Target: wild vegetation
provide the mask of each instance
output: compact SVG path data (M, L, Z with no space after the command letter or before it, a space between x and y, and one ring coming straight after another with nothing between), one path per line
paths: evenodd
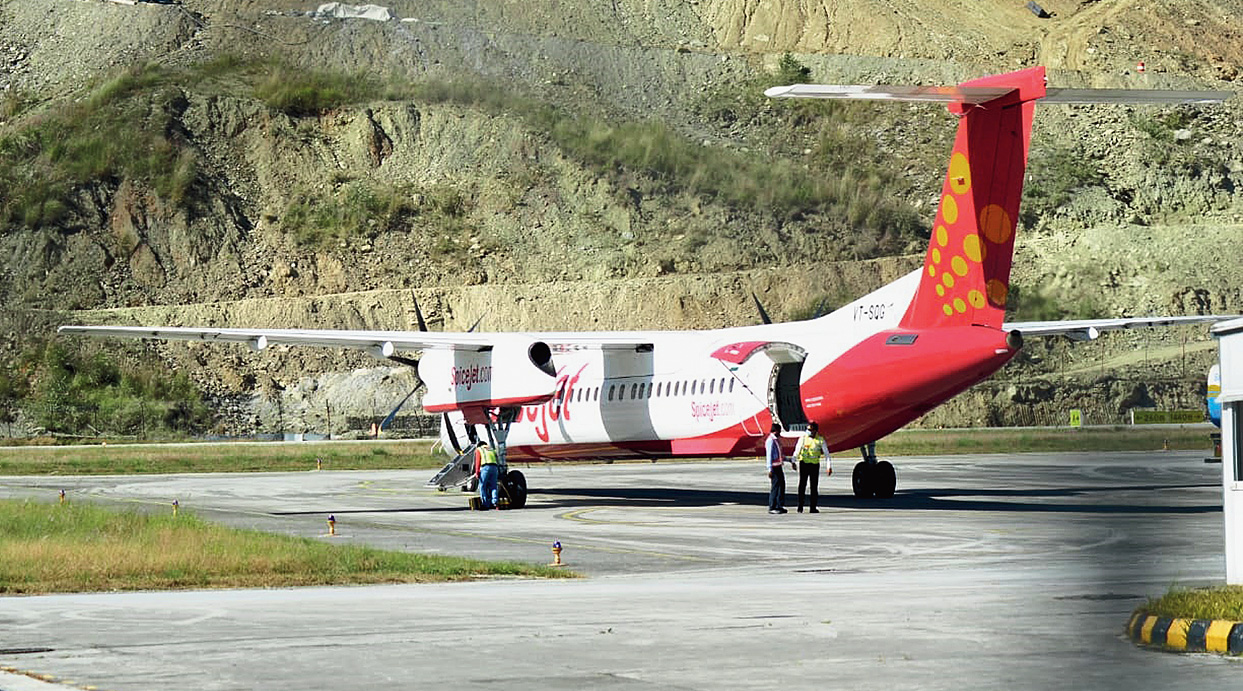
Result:
M816 212L845 220L852 227L890 239L871 251L893 251L893 243L922 232L918 215L890 192L893 170L886 170L857 129L871 117L871 111L850 105L813 103L767 104L761 87L806 76L806 70L787 54L781 73L763 83L736 84L703 106L705 115L719 124L745 118L771 128L772 148L760 156L695 140L656 119L643 121L611 119L587 107L552 106L481 77L462 76L452 81L433 79L416 83L386 83L366 75L326 70L310 70L228 56L189 68L137 65L95 87L73 104L27 118L17 130L0 140L0 193L5 221L33 228L54 225L66 219L77 195L85 186L116 185L126 179L142 183L176 206L190 204L199 153L181 132L177 118L185 106L185 91L250 95L271 109L297 119L371 101L403 99L480 108L497 115L518 116L533 132L543 132L560 149L601 174L646 180L667 192L709 196L740 207L759 208L781 218ZM370 235L394 229L418 211L408 200L417 190L399 189L354 179L339 190L292 190L282 224L301 244L319 246L338 239ZM804 162L776 154L804 139L814 139L814 151ZM438 220L451 224L459 215L442 206ZM773 109L778 117L760 116Z
M129 365L120 364L104 351L88 351L75 344L59 341L35 343L23 353L12 367L0 371L0 421L11 422L20 407L36 425L52 434L112 438L137 438L141 439L179 437L202 433L210 428L214 416L195 386L184 374L167 372L162 366L149 360Z

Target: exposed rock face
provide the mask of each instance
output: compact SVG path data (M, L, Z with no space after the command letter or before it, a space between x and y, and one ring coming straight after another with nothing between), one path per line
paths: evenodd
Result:
M186 84L156 112L195 153L196 176L193 203L181 205L132 180L100 181L77 190L71 214L56 228L8 225L0 236L0 340L11 355L32 332L58 320L199 325L414 329L411 296L416 295L433 328L464 329L483 316L485 329L705 328L756 321L749 295L754 290L777 319L807 314L824 296L839 304L918 265L918 253L856 262L857 232L843 219L816 215L783 219L702 196L668 192L633 177L603 178L519 117L471 107L387 101L295 118L225 89L206 93ZM1017 2L963 0L837 3L784 0L512 2L392 1L393 21L313 18L314 2L293 2L287 10L254 0L187 0L179 5L126 5L78 0L10 0L0 13L0 89L53 103L116 68L149 61L183 66L226 54L276 56L289 64L364 72L396 80L469 73L518 84L551 100L581 99L622 117L656 118L715 146L751 151L757 130L709 125L694 110L706 93L773 68L783 52L794 52L818 81L947 83L994 71L1045 63L1059 85L1230 89L1243 61L1243 11L1203 0L1152 2L1041 2L1053 18L1039 19ZM1016 256L1015 284L1052 302L1079 305L1086 316L1243 312L1239 240L1243 235L1243 107L1236 103L1194 114L1166 132L1137 110L1045 108L1037 115L1033 154L1065 147L1102 164L1099 176L1027 225ZM1082 346L1034 345L1003 376L929 414L923 424L1006 424L1042 416L1055 423L1069 406L1115 416L1134 404L1192 407L1213 351L1202 327L1153 335L1123 335ZM375 366L365 357L303 350L262 353L175 344L157 347L162 355L219 395L271 401L270 381L299 392L308 410L329 409L360 381L334 373ZM346 198L359 182L401 189L416 212L399 230L376 228L334 243L300 244L285 229L299 194ZM872 132L879 149L895 159L933 147L954 124L942 111L912 109L908 126ZM943 170L915 162L909 168L909 201L927 215ZM427 215L448 205L457 229L445 234ZM81 311L51 320L30 315L45 309ZM265 403L234 418L268 419ZM0 137L17 127L0 113Z

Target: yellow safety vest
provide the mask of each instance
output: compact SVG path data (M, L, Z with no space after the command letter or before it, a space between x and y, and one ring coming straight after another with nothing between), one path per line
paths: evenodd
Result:
M496 450L489 447L482 447L480 450L481 457L480 462L481 466L484 465L496 464L499 462Z
M819 436L806 435L800 442L800 447L798 453L798 458L800 462L815 464L819 463L823 456L823 438Z

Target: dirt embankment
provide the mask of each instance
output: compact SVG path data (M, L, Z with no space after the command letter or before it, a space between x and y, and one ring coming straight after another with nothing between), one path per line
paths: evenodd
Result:
M6 349L17 350L35 318L14 308L79 308L73 320L269 326L411 328L410 297L416 293L436 328L465 328L482 316L488 329L696 328L754 321L749 293L755 290L778 319L808 313L823 296L841 303L914 265L918 256L852 262L832 218L773 219L711 199L668 194L602 179L517 118L469 108L386 102L293 119L244 98L187 91L174 120L199 153L203 193L199 205L183 209L128 181L104 182L81 193L73 221L63 228L6 228L0 242ZM454 0L387 3L403 21L329 20L310 16L316 1L188 0L176 5L123 5L92 0L11 0L0 9L0 90L50 104L115 68L150 60L180 66L227 54L272 56L299 65L370 72L399 80L470 73L512 81L552 100L581 99L611 113L655 117L716 144L747 151L757 133L741 128L709 130L692 107L714 88L750 79L792 51L820 81L945 83L1003 69L1045 64L1058 85L1163 88L1233 88L1243 57L1243 8L1205 1L1045 1L1046 19L1009 0L865 0L849 3L780 0L459 2ZM1015 283L1054 301L1081 302L1092 315L1243 311L1237 239L1243 234L1243 109L1236 103L1157 132L1148 113L1129 109L1041 109L1032 153L1063 150L1100 161L1100 175L1026 230L1016 256ZM1103 383L1095 362L1151 343L1121 338L1068 351L1056 346L1034 348L1015 376L1077 378L1048 388L1004 381L962 398L929 424L1002 421L1014 404L1064 406L1063 388L1107 408L1136 398L1139 385L1160 401L1192 399L1202 362L1132 366L1121 384ZM343 188L352 180L388 181L418 188L426 196L454 189L470 198L462 233L447 238L406 230L309 250L281 229L292 195ZM258 357L221 349L166 346L160 352L214 390L263 398L264 380L305 390L304 373L369 366L358 358L288 351ZM920 110L907 129L872 133L882 150L901 158L908 137L924 136ZM912 167L911 202L927 210L942 171ZM1202 331L1155 337L1160 345L1205 338ZM1170 137L1154 145L1146 131ZM1179 156L1154 161L1166 149Z

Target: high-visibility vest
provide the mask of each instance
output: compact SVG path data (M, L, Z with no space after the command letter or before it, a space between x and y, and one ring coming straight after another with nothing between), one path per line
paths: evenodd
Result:
M485 465L496 464L499 462L496 450L489 447L480 447L479 451L480 453L480 466Z
M818 464L823 457L823 439L819 436L813 436L809 434L800 441L800 448L798 454L798 458L800 462Z

